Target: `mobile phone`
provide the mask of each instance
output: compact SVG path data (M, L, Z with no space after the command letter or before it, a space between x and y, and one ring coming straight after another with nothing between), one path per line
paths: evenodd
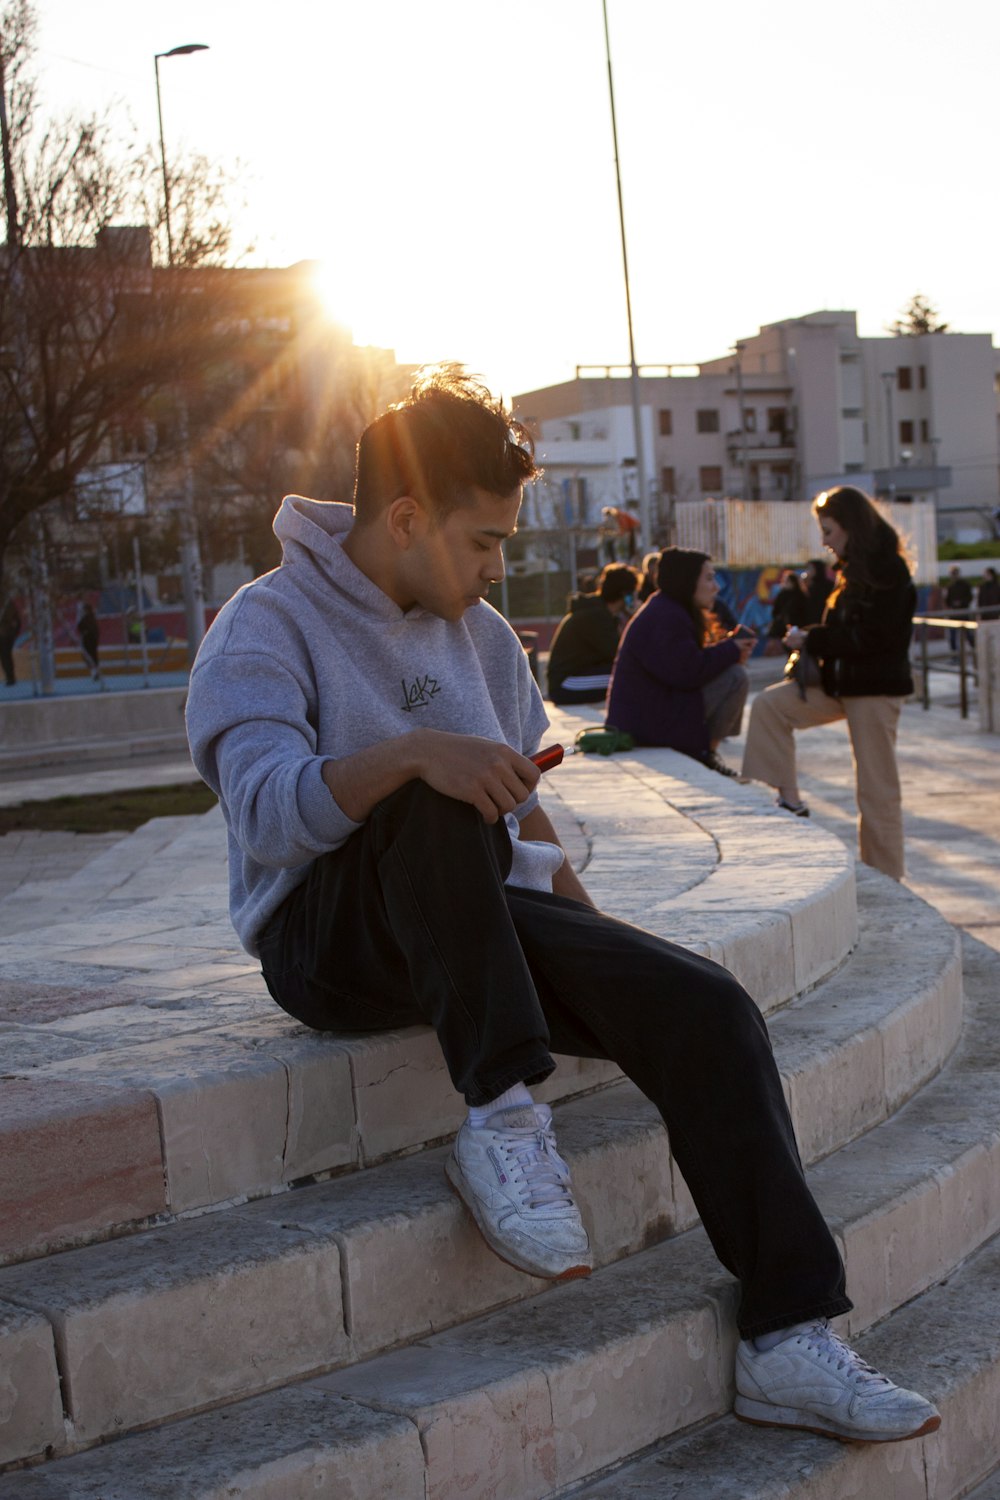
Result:
M564 757L564 747L560 744L555 744L544 749L540 749L528 757L542 772L546 772L561 763Z

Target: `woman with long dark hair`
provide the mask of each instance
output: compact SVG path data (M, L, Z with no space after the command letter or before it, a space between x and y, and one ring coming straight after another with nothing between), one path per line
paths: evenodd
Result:
M761 693L752 708L742 774L777 787L779 806L802 817L808 815L797 784L794 731L846 718L854 757L862 861L900 880L904 872L901 794L895 752L897 725L903 701L914 690L908 656L916 594L898 535L862 490L844 485L818 495L812 505L826 546L839 561L840 575L820 624L806 630L791 628L784 644L805 654L818 668L819 684L803 686L788 680Z
M717 754L722 739L739 733L749 683L744 664L756 642L754 634L731 632L715 644L709 644L710 616L719 588L709 555L671 546L661 553L658 569L658 588L624 628L608 692L607 723L630 734L638 745L671 747L699 760L721 774L737 775Z

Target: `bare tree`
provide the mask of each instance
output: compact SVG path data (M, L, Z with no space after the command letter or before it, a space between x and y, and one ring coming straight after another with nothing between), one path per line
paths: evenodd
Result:
M886 325L886 330L897 337L908 337L947 332L949 324L940 322L937 313L926 296L918 292L910 300L893 323Z
M0 249L0 565L19 527L54 501L70 496L82 472L114 450L116 435L153 420L164 391L214 357L212 318L199 299L185 294L184 269L226 256L230 237L224 210L224 180L201 160L177 163L171 173L179 207L177 269L155 264L164 217L155 154L146 146L114 136L106 119L76 116L38 128L32 63L36 17L30 0L11 0L0 12L0 93L8 104L3 113L3 154L7 239Z

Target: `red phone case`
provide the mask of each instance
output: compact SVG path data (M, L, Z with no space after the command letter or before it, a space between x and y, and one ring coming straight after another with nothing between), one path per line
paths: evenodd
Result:
M564 757L564 749L562 745L556 744L536 752L529 757L543 773L560 764Z

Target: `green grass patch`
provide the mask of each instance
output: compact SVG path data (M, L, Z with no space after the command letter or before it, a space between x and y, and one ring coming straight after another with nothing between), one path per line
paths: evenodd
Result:
M153 818L203 813L216 806L216 795L200 781L194 783L80 796L66 796L0 809L0 834L23 831L53 831L79 833L130 832Z

